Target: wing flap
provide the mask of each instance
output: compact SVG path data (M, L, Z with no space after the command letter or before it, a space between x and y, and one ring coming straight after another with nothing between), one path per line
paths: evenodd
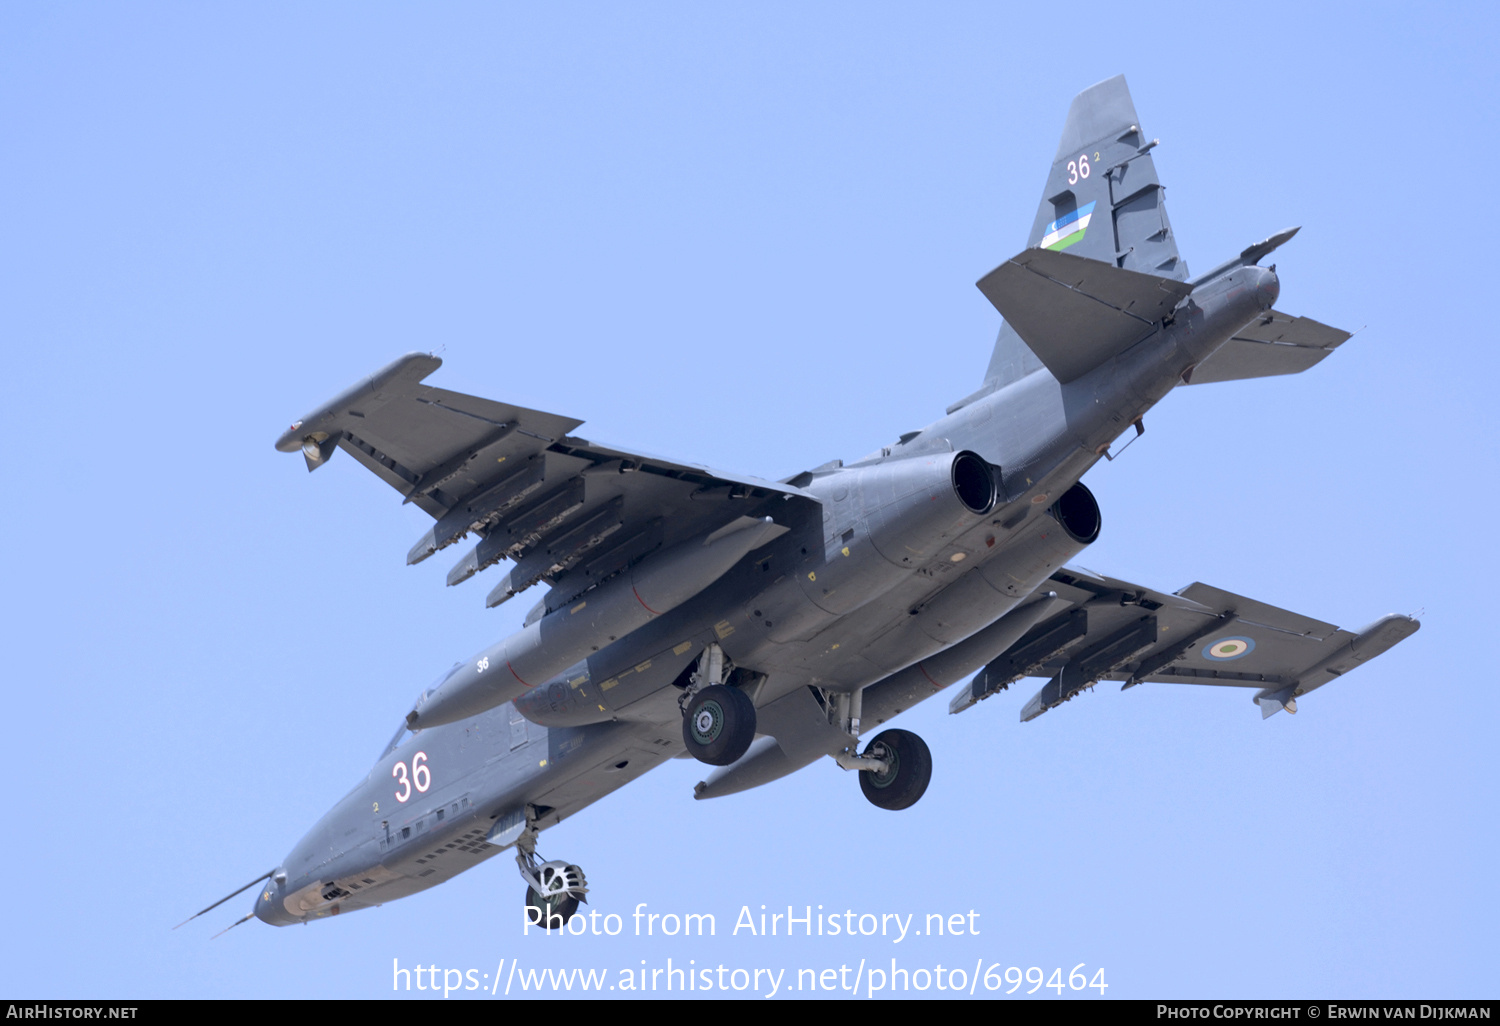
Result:
M1128 270L1094 260L1045 249L1031 249L1002 264L977 282L979 288L1053 375L1065 383L1081 376L1148 336L1192 289L1184 282Z

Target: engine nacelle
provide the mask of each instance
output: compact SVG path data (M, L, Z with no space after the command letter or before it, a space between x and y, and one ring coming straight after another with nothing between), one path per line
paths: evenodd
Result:
M913 568L927 561L956 536L966 531L994 508L998 494L996 476L987 462L971 451L922 456L881 464L863 473L859 482L870 541L884 558L898 567Z
M995 507L998 495L996 470L974 452L934 452L843 472L832 480L829 524L833 531L822 565L799 574L798 582L805 597L824 613L845 615L891 589L977 523ZM792 619L783 614L789 634L795 631Z

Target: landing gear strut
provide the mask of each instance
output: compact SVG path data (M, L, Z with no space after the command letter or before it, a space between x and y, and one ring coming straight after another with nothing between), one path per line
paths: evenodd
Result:
M535 853L536 829L530 823L517 844L518 851L516 859L520 874L527 884L525 914L529 924L549 930L561 930L577 911L580 903L586 901L587 882L580 867L561 861L539 862Z
M862 690L827 696L826 705L831 721L849 735L847 747L833 757L843 769L858 771L861 789L866 798L877 807L894 811L909 808L921 798L930 783L932 767L931 751L918 735L901 729L886 730L875 737L861 753L856 754L862 713Z
M682 696L683 738L687 751L700 761L714 766L727 766L738 760L748 749L755 736L756 712L753 701L741 689L725 685L724 654L716 643L704 650L691 684Z

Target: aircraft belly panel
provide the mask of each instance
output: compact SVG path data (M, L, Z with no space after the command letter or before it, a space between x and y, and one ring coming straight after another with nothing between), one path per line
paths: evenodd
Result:
M969 571L915 609L913 620L918 629L934 641L946 646L957 642L983 628L1014 606L1018 599L1013 595L996 589L977 567Z
M794 644L808 641L835 619L836 615L812 602L794 577L787 575L774 583L772 588L752 601L751 615L765 626L772 641L781 644Z
M637 745L616 750L601 757L586 769L554 787L539 794L533 800L534 804L552 807L558 819L565 818L663 763L670 756L647 750Z
M980 524L958 540L950 551L976 552L979 565L964 575L950 559L939 557L886 595L829 626L805 642L773 646L774 651L755 652L756 668L786 670L785 676L773 680L769 699L794 686L797 679L835 689L860 687L916 663L983 629L1037 590L1053 572L1084 548L1050 514L1032 513L1006 536L1003 525ZM929 629L922 622L927 609L935 607L939 610L938 625ZM951 584L941 581L952 574ZM994 600L983 598L987 590Z
M797 574L797 584L808 601L829 614L842 615L853 611L894 586L912 572L910 567L895 566L874 549L866 526L862 522L859 527L850 529L850 538L840 547L835 549L823 565Z

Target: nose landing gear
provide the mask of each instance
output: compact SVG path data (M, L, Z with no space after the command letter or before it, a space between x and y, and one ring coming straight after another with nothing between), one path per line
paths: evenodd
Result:
M549 930L562 930L577 911L580 903L586 901L587 882L581 867L561 861L538 862L535 852L536 831L529 828L519 841L516 859L520 874L527 884L525 915L529 924Z
M550 930L563 928L576 912L587 891L586 880L580 867L559 861L550 861L535 866L529 873L524 867L521 875L528 880L526 899L526 917L531 924Z

